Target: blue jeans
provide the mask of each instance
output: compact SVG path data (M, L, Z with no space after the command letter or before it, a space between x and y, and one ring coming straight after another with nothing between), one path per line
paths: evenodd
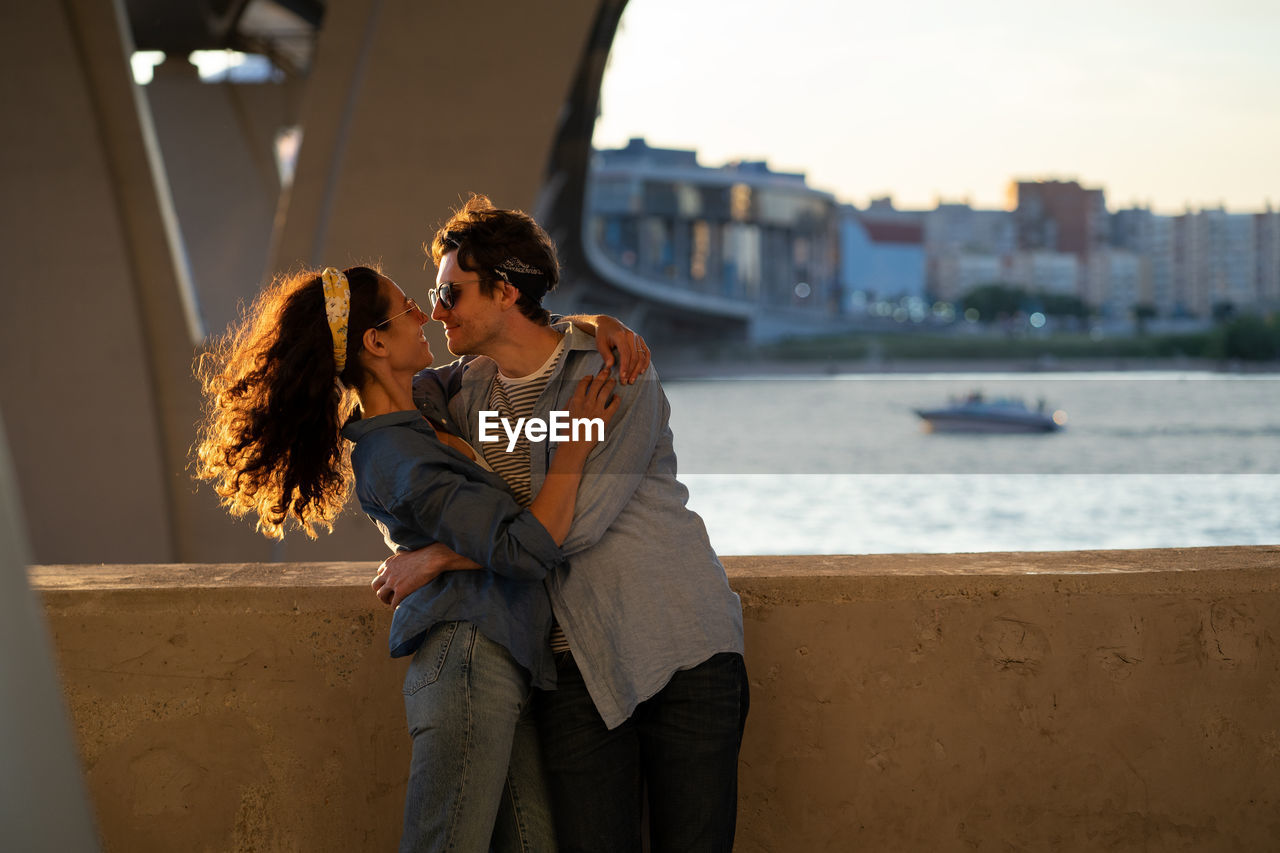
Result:
M404 685L406 715L413 742L410 776L406 798L401 851L487 851L532 853L556 849L532 705L533 694L528 675L504 647L488 639L470 622L444 622L434 625L411 661Z
M732 653L718 654L694 668L677 672L661 692L641 704L623 725L608 731L594 706L570 652L558 656L557 690L539 694L537 716L561 853L640 853L643 800L647 788L650 844L653 853L728 853L732 850L736 820L738 754L749 703L749 690L742 656Z

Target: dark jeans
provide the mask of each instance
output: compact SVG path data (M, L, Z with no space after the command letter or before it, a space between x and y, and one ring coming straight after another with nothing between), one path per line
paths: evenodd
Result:
M619 727L608 731L595 708L571 653L558 655L558 689L540 694L536 708L560 853L640 853L644 792L648 795L651 853L730 853L736 824L738 754L749 703L749 691L743 658L735 653L719 653L696 667L677 672L663 690L645 702Z

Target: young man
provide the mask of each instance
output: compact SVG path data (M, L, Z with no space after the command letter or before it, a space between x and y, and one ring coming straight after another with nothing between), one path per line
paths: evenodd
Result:
M573 525L561 548L570 561L546 580L556 624L557 689L539 697L539 722L560 850L620 853L641 850L641 814L646 790L653 851L730 851L736 819L738 753L748 706L741 609L698 516L686 508L687 490L677 480L667 400L652 368L635 385L619 386L620 410L585 466ZM564 410L578 380L601 369L593 341L572 329L563 334L550 327L540 301L560 278L554 247L544 230L523 212L495 209L485 197L473 197L436 235L430 249L438 268L432 317L443 323L452 353L475 356L450 390L424 383L421 392L447 395L454 423L523 501L539 489L556 445L534 430L520 430L514 448L501 418L509 425L551 420L552 412ZM411 557L396 568L403 581L440 555Z

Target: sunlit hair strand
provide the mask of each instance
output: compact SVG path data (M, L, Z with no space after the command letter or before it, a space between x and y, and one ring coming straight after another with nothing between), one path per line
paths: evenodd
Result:
M348 499L351 479L350 444L339 433L345 421L358 414L355 392L364 378L363 359L356 357L365 331L387 316L388 302L380 288L378 271L364 266L345 270L352 292L345 367L338 377L319 270L307 270L278 278L261 293L237 324L197 360L196 371L205 400L195 448L195 477L211 482L223 506L234 516L257 515L257 529L270 538L280 539L291 522L312 539L321 528L329 532Z

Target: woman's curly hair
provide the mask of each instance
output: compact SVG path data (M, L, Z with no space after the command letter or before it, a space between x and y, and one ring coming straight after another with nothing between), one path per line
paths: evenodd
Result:
M223 504L234 517L257 513L257 529L270 538L281 539L290 518L313 540L320 526L329 531L349 497L351 475L350 448L339 432L348 417L359 416L355 393L365 376L358 353L365 331L385 319L389 303L380 290L378 271L364 266L345 270L351 291L346 364L341 376L337 374L320 273L311 269L276 279L254 302L238 324L197 360L196 371L205 398L195 451L195 477L211 481Z

